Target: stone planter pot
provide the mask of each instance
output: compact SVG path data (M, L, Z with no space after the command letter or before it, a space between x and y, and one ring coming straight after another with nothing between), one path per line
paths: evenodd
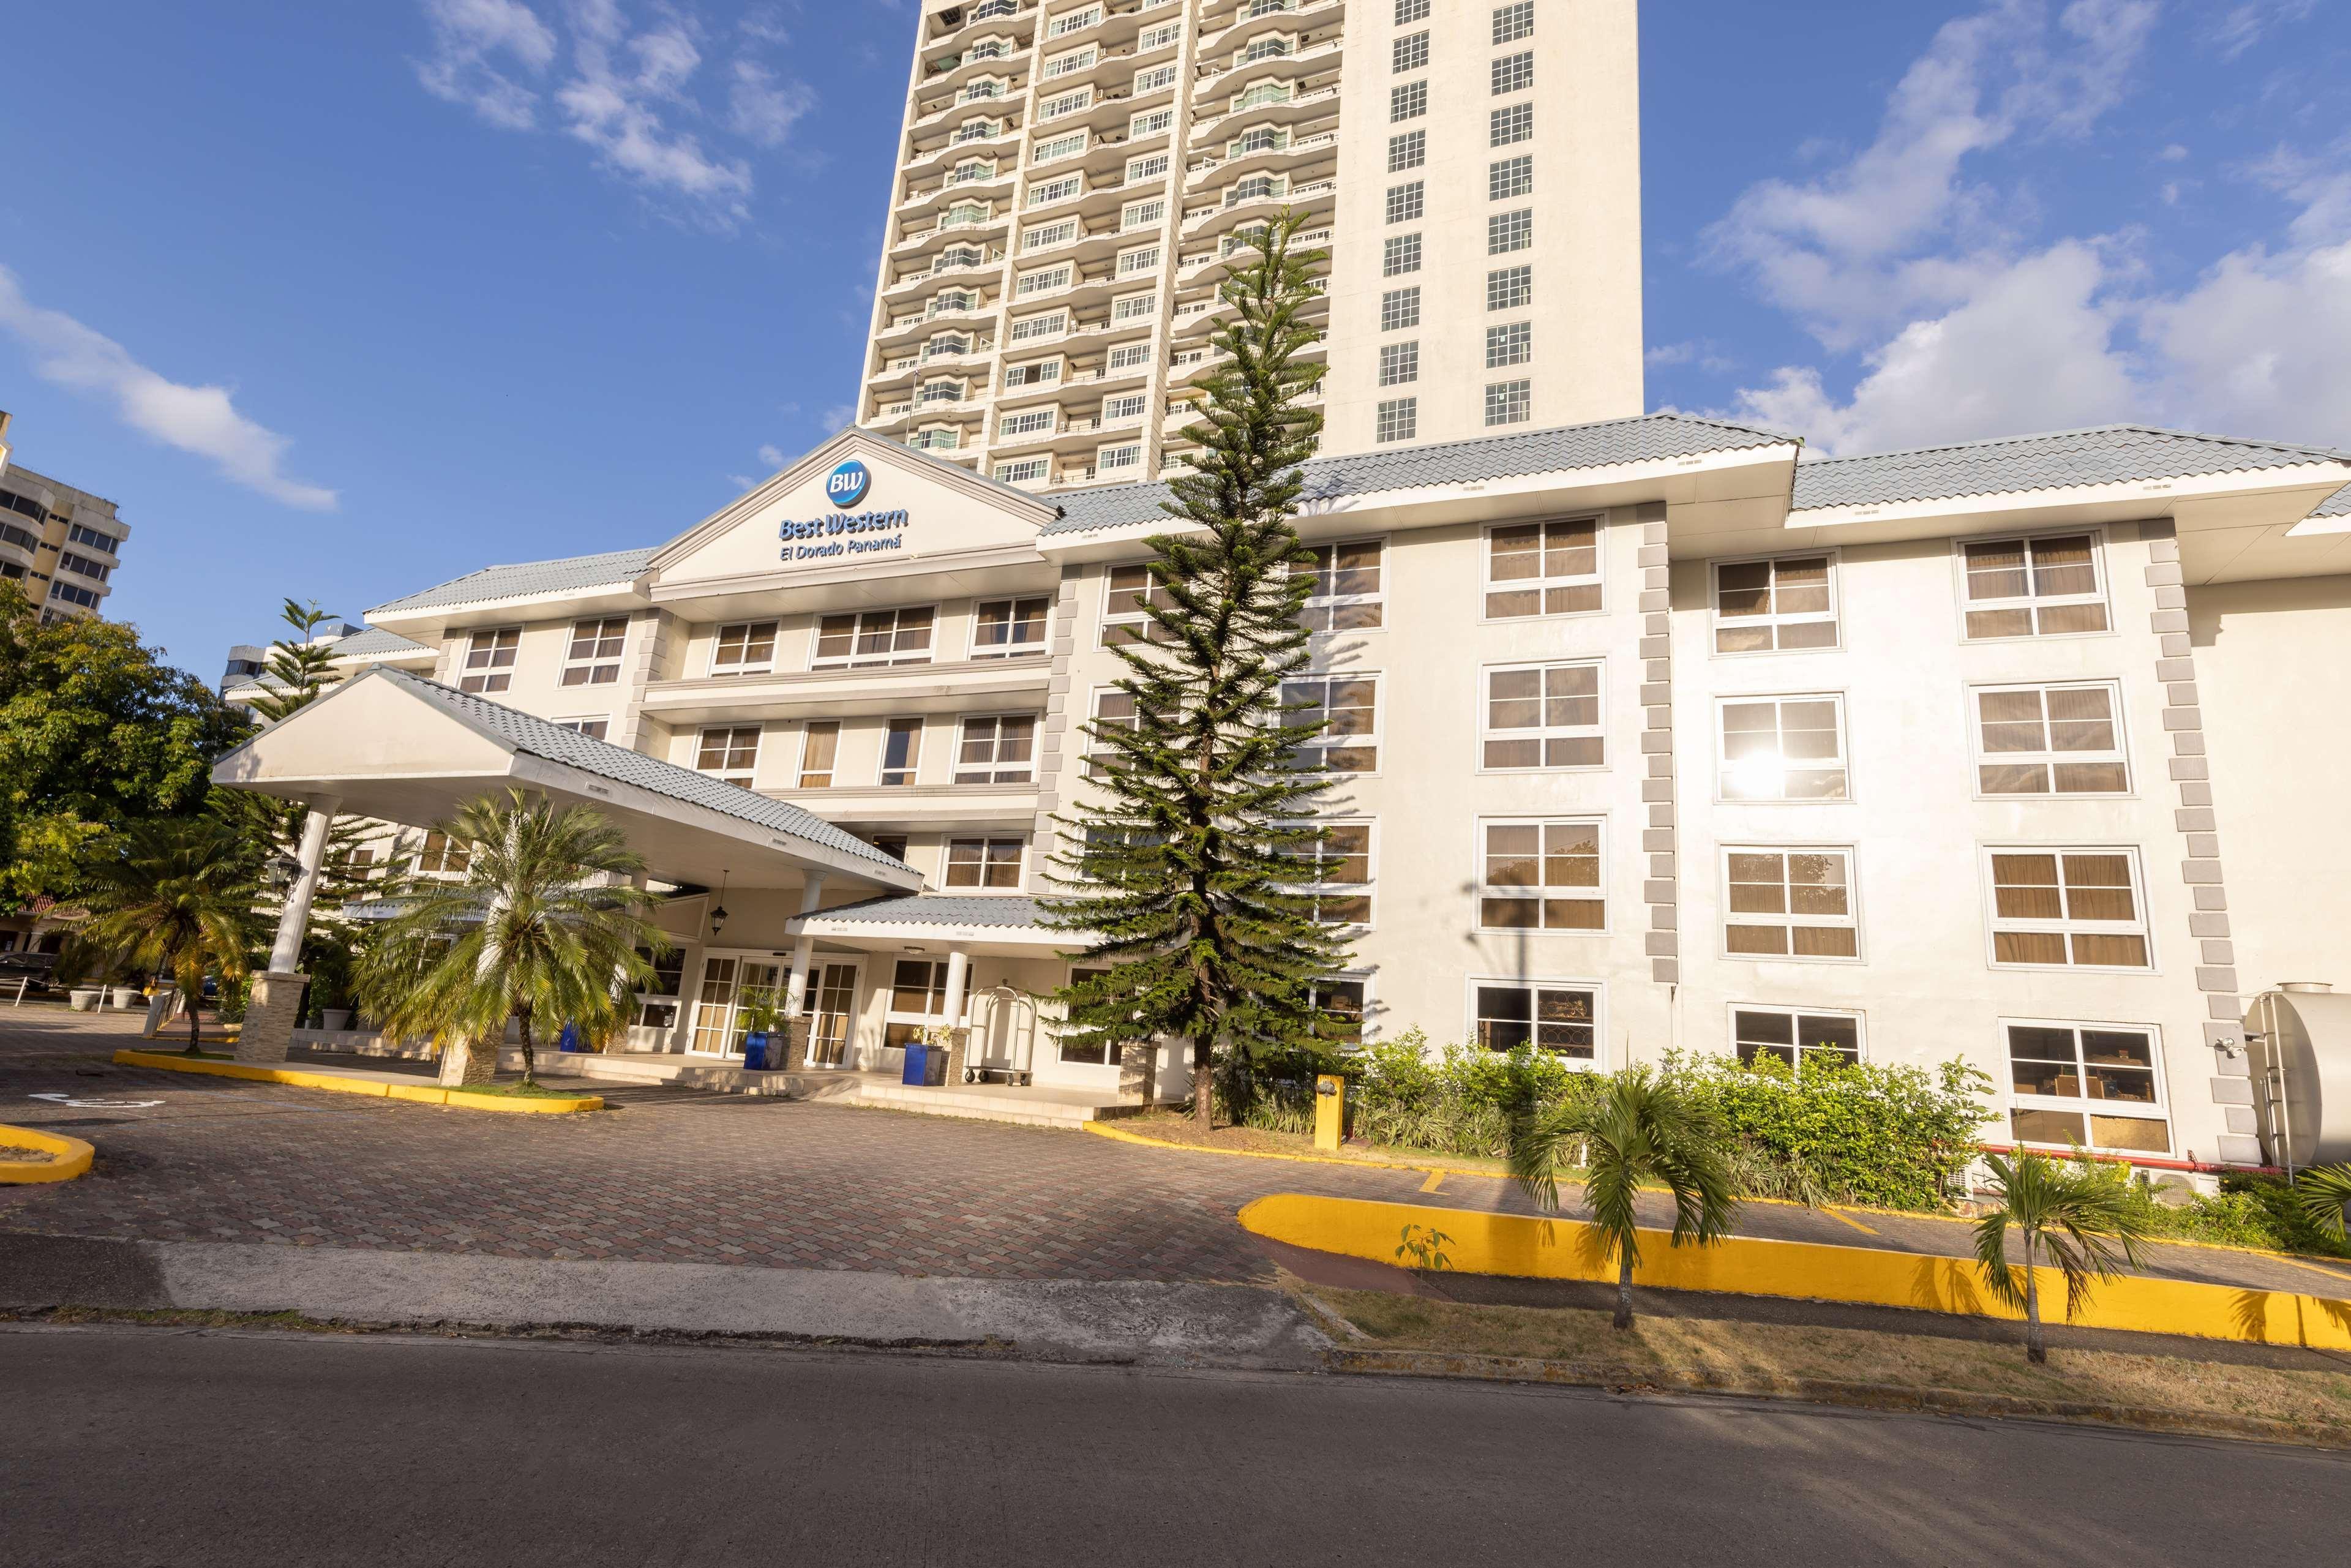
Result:
M145 999L143 993L140 989L131 987L117 987L112 989L111 1002L114 1007L125 1009L143 1006Z
M340 1032L350 1028L352 1014L351 1009L323 1009L321 1012L322 1028L329 1032Z
M76 1011L93 1011L97 1007L105 993L99 988L72 988L68 996L70 1009Z

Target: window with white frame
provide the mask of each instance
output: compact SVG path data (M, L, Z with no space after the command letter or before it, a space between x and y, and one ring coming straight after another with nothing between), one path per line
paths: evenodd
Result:
M1050 80L1091 68L1099 60L1096 46L1089 45L1082 47L1052 57L1045 60L1040 73L1040 80Z
M1521 321L1488 328L1486 335L1486 368L1494 369L1528 363L1531 361L1531 322Z
M1134 96L1147 95L1171 87L1176 79L1177 68L1172 62L1138 69L1134 76L1132 91Z
M1523 379L1488 384L1485 390L1484 422L1489 427L1525 422L1531 417L1531 381Z
M1299 846L1290 855L1301 868L1300 882L1290 885L1291 892L1313 901L1312 920L1324 925L1368 927L1373 924L1374 864L1373 823L1369 821L1331 821L1313 824L1322 834L1315 841Z
M1138 51L1146 52L1173 44L1181 37L1183 27L1182 22L1166 22L1144 28L1139 36L1137 46Z
M1131 115L1129 134L1131 140L1164 133L1172 126L1174 116L1173 108L1160 108Z
M1145 341L1117 345L1110 349L1107 358L1107 368L1114 372L1132 369L1150 363L1152 357L1151 344Z
M1489 166L1489 200L1504 200L1530 194L1532 189L1531 154L1495 161Z
M1377 384L1384 386L1413 382L1417 380L1418 360L1418 341L1415 340L1379 345Z
M696 770L747 788L752 784L759 749L760 727L756 726L705 727L699 734L695 765Z
M610 721L608 716L578 716L553 720L557 727L592 739L604 740L609 737Z
M1284 81L1263 81L1251 86L1231 99L1231 111L1241 112L1259 107L1290 101L1293 89L1290 83Z
M960 1027L964 1019L948 1019L946 1015L948 961L944 959L900 958L894 963L883 1043L885 1049L901 1049L921 1040L926 1030L950 1024Z
M1416 180L1389 187L1385 193L1384 220L1390 224L1419 220L1425 214L1425 181Z
M1045 653L1049 601L1042 597L981 601L976 605L972 654L973 659L995 659L1039 656Z
M993 476L999 482L1014 485L1044 481L1050 477L1050 458L1040 456L999 462L994 466Z
M1605 765L1601 687L1602 664L1598 660L1495 667L1486 670L1480 766L1487 770L1543 770L1599 768Z
M1016 890L1020 886L1025 841L1019 838L957 838L949 840L944 882L950 889Z
M1003 384L1008 389L1050 384L1061 380L1061 361L1056 359L1007 365L1004 372Z
M1394 10L1394 25L1401 26L1426 18L1430 15L1431 0L1395 0Z
M1505 254L1527 248L1531 245L1532 212L1528 208L1490 214L1488 221L1489 254Z
M1487 930L1600 931L1606 925L1600 822L1596 820L1486 821L1479 825L1479 927Z
M1491 44L1498 47L1532 35L1534 29L1534 0L1517 0L1517 3L1496 8L1492 13Z
M1416 435L1416 398L1407 397L1377 402L1375 413L1375 440L1382 443L1413 440Z
M1422 235L1416 232L1407 235L1389 236L1383 243L1383 276L1394 276L1420 270L1422 256Z
M1314 1017L1309 1027L1312 1035L1347 1044L1361 1042L1367 1035L1371 977L1367 971L1343 971L1313 980L1308 990L1308 1005Z
M1043 407L1009 413L999 417L998 440L1011 441L1051 432L1055 426L1058 411L1052 404Z
M1147 293L1121 297L1112 302L1111 319L1114 321L1144 319L1155 315L1158 299L1157 294Z
M1390 173L1424 166L1426 161L1426 131L1415 131L1389 137L1386 168Z
M2077 848L2001 847L1986 849L1993 903L1991 920L1994 962L2001 966L2138 969L2152 967L2137 850L2117 846Z
M1832 1010L1738 1004L1732 1010L1732 1039L1738 1060L1748 1064L1761 1057L1775 1057L1793 1069L1801 1059L1831 1066L1857 1065L1862 1059L1862 1019L1859 1014Z
M973 119L966 121L958 128L952 140L956 144L980 140L991 139L1002 133L1002 121L992 119Z
M1598 1064L1598 991L1597 987L1543 981L1480 979L1473 982L1472 1034L1479 1046L1501 1053L1528 1048L1558 1056L1573 1063Z
M472 851L470 845L452 839L439 830L433 830L426 832L417 858L416 870L422 874L433 876L459 876L469 871Z
M1082 153L1088 146L1088 132L1081 130L1041 141L1035 145L1031 158L1032 164L1056 161Z
M1429 60L1430 33L1425 29L1416 33L1398 37L1392 41L1392 74L1405 74L1426 68Z
M1600 519L1589 517L1496 527L1487 536L1484 616L1491 620L1592 612L1604 608L1599 556Z
M1719 798L1732 801L1786 801L1845 800L1849 794L1842 696L1832 694L1780 696L1718 699Z
M1167 590L1156 584L1148 568L1141 565L1114 566L1108 575L1101 634L1101 645L1108 647L1136 641L1171 641L1173 636L1149 616L1146 606L1172 611L1175 602Z
M986 201L959 201L950 205L944 217L942 227L955 227L977 225L989 221L993 213L992 204Z
M778 638L778 622L766 621L722 625L715 642L710 668L712 676L729 676L768 673L772 670Z
M1381 330L1387 331L1406 329L1416 326L1420 321L1421 292L1419 285L1384 292L1382 297L1381 316Z
M1523 308L1531 303L1531 266L1522 265L1518 267L1489 271L1487 276L1487 307L1489 311Z
M1835 648L1839 636L1833 558L1825 552L1759 560L1718 562L1714 567L1715 652L1721 653L1779 652Z
M1164 178L1171 167L1170 156L1165 151L1128 159L1125 166L1124 183L1134 184ZM1123 226L1134 226L1132 222ZM1135 204L1130 204L1129 212ZM1151 221L1157 221L1155 216Z
M1729 956L1811 959L1858 959L1858 925L1850 849L1839 847L1726 846L1721 850L1724 889L1724 951Z
M1427 82L1424 79L1396 86L1391 89L1390 121L1399 121L1420 116L1427 111Z
M811 668L817 668L930 663L935 609L931 606L827 614L820 620Z
M1106 397L1102 404L1100 418L1104 426L1142 418L1147 414L1149 406L1149 393L1134 392Z
M966 716L962 721L953 781L958 785L1029 783L1034 780L1037 719L1033 715Z
M1972 691L1978 747L1978 793L1987 796L2046 795L2116 795L2128 793L2129 779L2121 726L2119 688L2112 682L1977 687Z
M1032 340L1059 335L1067 330L1068 316L1067 310L1057 310L1040 315L1013 319L1009 335L1012 341Z
M1071 92L1044 99L1040 105L1039 118L1042 120L1048 120L1084 110L1092 106L1093 99L1092 88L1085 87Z
M1518 143L1531 139L1532 135L1533 104L1526 101L1493 110L1489 113L1489 146L1497 148Z
M1165 198L1155 197L1126 204L1121 211L1121 229L1125 230L1156 226L1164 220L1165 207Z
M1116 257L1115 273L1121 277L1151 271L1157 267L1161 256L1161 249L1156 244L1121 251Z
M1048 22L1047 34L1048 37L1059 37L1096 25L1103 18L1102 6L1094 5L1059 15Z
M879 783L884 787L907 787L914 784L918 777L924 724L918 716L888 719L883 735L880 760Z
M1311 674L1286 680L1281 685L1282 703L1295 709L1285 721L1301 725L1324 721L1325 727L1313 741L1292 753L1295 767L1353 774L1376 772L1379 759L1378 678L1377 674Z
M1071 218L1024 229L1020 246L1024 254L1049 249L1075 239L1080 232L1078 219ZM1070 281L1071 274L1067 263L1058 268L1025 274L1016 282L1016 296L1026 296L1042 289L1064 286Z
M1095 465L1098 474L1104 475L1142 466L1144 449L1139 442L1098 448Z
M2104 632L2109 628L2097 537L2090 532L1966 542L1961 548L1965 591L1965 636L1971 641Z
M961 432L952 427L929 426L917 431L908 438L907 444L917 450L940 451L956 451L961 446Z
M1114 730L1134 731L1139 727L1138 706L1132 694L1113 686L1095 691L1092 710L1092 727L1086 737L1084 770L1088 777L1100 775L1108 761L1121 755L1114 742L1102 738L1104 732Z
M942 378L925 382L918 392L916 401L924 404L952 403L963 401L966 393L966 382L960 379Z
M509 627L473 632L469 638L459 681L460 689L465 693L488 694L509 690L519 645L519 628Z
M2125 1153L2168 1154L2171 1144L2159 1068L2159 1035L2152 1027L2111 1024L2011 1020L2003 1022L2011 1070L2011 1127L2017 1142Z
M1020 275L1016 281L1016 296L1022 298L1067 287L1073 277L1071 265L1065 262L1053 267L1040 269Z
M1495 59L1490 68L1491 94L1497 97L1531 89L1534 71L1534 56L1531 50Z
M832 787L837 765L841 725L839 720L810 720L804 726L800 763L798 777L799 787L804 789L828 789Z
M1309 570L1314 582L1301 620L1309 630L1317 632L1348 632L1377 628L1384 624L1384 543L1374 539L1310 547L1314 561Z

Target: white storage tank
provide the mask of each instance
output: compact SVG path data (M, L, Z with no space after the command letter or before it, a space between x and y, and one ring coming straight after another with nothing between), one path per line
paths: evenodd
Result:
M2351 1160L2351 995L2317 982L2288 982L2256 998L2245 1019L2256 1103L2266 1157L2271 1163L2295 1169Z

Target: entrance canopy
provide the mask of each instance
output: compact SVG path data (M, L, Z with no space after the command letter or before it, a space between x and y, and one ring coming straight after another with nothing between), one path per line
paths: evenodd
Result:
M309 705L225 756L212 771L214 783L291 800L336 799L339 811L410 826L425 826L452 817L465 801L495 790L517 786L561 804L592 807L620 828L659 881L689 884L785 887L819 874L831 885L909 893L921 883L918 873L845 831L798 807L597 739L402 671L379 666Z
M1081 952L1089 945L1090 934L1048 926L1036 899L1019 895L886 895L824 910L791 922L792 932L817 938L831 947L876 952L959 950L971 955L1012 957L1050 957L1064 952Z

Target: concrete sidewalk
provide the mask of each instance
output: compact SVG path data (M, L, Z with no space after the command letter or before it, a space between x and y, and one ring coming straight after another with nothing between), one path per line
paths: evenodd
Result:
M1331 1341L1278 1289L1145 1281L1107 1283L932 1278L839 1270L528 1259L228 1243L173 1243L0 1233L0 1310L37 1311L64 1306L278 1313L371 1325L455 1325L510 1329L560 1326L695 1334L758 1335L887 1346L991 1350L1050 1361L1300 1369L1319 1367Z

